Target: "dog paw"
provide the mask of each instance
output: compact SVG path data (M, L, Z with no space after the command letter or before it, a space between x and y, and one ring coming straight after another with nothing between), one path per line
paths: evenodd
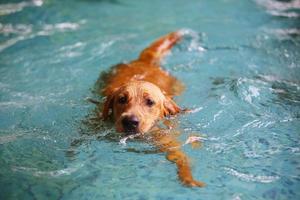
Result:
M203 182L194 180L191 180L184 182L185 185L191 187L204 187L207 185Z

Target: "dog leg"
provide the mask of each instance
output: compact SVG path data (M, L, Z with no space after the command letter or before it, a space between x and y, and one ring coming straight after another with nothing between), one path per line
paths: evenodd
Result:
M156 133L154 138L156 146L158 147L161 152L166 152L166 158L177 165L178 172L178 176L183 185L194 187L195 186L200 187L204 187L205 183L193 179L188 157L181 149L181 143L174 138L174 137L169 134L160 133Z
M178 171L178 176L182 183L187 186L191 186L204 187L205 185L203 182L197 181L193 179L189 163L188 157L179 149L179 150L172 151L168 151L166 156L169 161L173 162L177 165Z

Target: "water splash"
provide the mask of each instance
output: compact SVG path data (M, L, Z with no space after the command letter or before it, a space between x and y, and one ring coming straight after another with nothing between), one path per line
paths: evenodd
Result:
M200 42L201 40L200 34L199 33L194 31L190 29L182 29L178 31L183 35L185 39L189 40L190 42L187 47L187 50L190 51L195 51L202 52L206 50L202 47L202 46Z
M243 91L244 100L251 104L252 104L252 99L254 98L258 98L260 94L260 92L259 94L260 89L252 85L251 84L248 88L248 90Z
M189 144L191 144L195 142L202 142L203 140L207 140L207 138L199 136L189 136L188 138L182 146Z
M204 108L200 106L201 107L197 107L187 111L189 113L198 113L199 112Z
M124 145L126 145L126 141L129 139L133 139L138 137L142 135L141 133L136 133L138 134L130 135L120 139L119 144Z

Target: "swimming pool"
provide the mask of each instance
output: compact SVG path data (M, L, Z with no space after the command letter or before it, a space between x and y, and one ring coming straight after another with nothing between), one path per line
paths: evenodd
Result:
M0 8L0 193L0 199L235 199L299 199L300 195L300 123L300 82L300 33L299 26L300 8L299 1L254 0L250 1L232 0L201 1L197 0L148 1L144 0L45 0L17 1L1 1ZM184 29L189 33L165 60L163 66L186 84L185 93L176 99L181 106L194 109L193 113L180 116L181 139L183 143L192 135L200 135L203 139L202 148L192 149L189 144L182 147L191 159L192 171L195 178L208 184L206 188L186 188L177 179L175 165L167 161L163 153L154 153L151 145L141 141L129 140L124 144L114 139L110 140L105 137L114 131L109 128L99 131L91 131L84 122L96 107L85 99L95 96L92 91L99 74L115 64L135 59L139 52L158 37L177 29Z

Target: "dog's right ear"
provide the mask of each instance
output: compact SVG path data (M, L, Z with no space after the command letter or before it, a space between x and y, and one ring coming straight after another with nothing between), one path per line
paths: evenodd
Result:
M165 117L168 116L175 115L181 112L182 110L170 97L166 97L165 102L164 100L164 105L163 114Z
M107 96L105 101L103 105L102 112L102 116L103 120L107 120L109 116L113 111L112 112L113 107L114 95L112 94L108 96Z

